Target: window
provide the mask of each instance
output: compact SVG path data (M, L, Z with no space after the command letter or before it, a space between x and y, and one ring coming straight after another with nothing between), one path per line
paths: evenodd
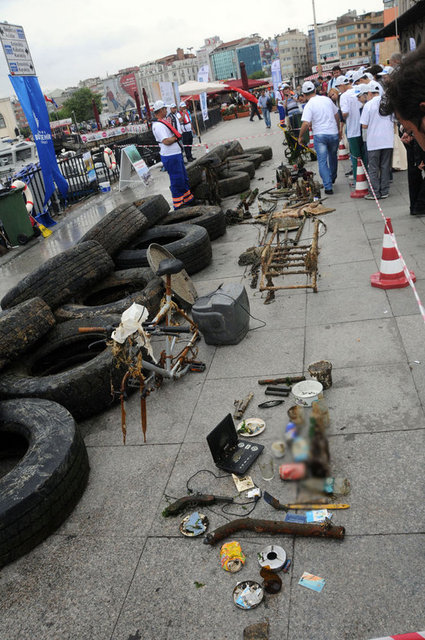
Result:
M356 48L356 44L354 43L350 43L352 44L348 44L348 48L351 49Z
M0 112L0 128L5 128L6 126L6 124L3 116Z
M341 42L345 41L346 37L344 36L343 35L340 39Z

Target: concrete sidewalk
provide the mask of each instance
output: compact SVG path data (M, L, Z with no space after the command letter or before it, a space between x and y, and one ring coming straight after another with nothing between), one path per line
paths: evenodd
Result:
M249 294L253 328L240 345L219 348L200 343L199 356L207 365L205 373L192 373L175 383L167 383L148 399L148 443L143 445L138 397L128 400L127 445L123 447L118 406L81 424L90 459L91 471L88 487L78 506L60 529L29 554L0 572L0 638L6 640L241 640L244 626L269 619L271 640L362 640L424 628L423 568L425 557L424 469L425 328L410 287L387 292L370 287L369 276L379 268L384 224L374 201L350 199L346 162L341 162L334 195L326 201L337 210L323 217L327 229L320 239L318 294L301 290L277 292L275 303L265 306L259 291L249 288L250 278L237 263L240 252L257 243L259 231L255 225L229 226L226 235L213 243L213 264L193 277L200 294L211 292L222 282L243 282ZM180 536L179 517L164 519L161 514L169 499L186 495L188 479L200 470L207 470L190 480L192 490L223 495L235 495L234 482L215 468L204 437L233 407L233 401L254 390L255 396L245 416L264 417L267 427L258 440L267 447L283 436L289 402L273 409L257 410L257 404L266 399L257 378L305 372L310 362L326 358L333 363L333 385L325 397L330 409L330 445L333 475L348 477L351 483L350 510L334 512L334 523L347 527L344 541L262 536L244 533L237 537L248 560L240 574L230 574L220 569L220 549ZM1 296L26 273L62 249L72 246L91 225L120 202L130 201L146 193L143 188L96 197L66 217L49 239L41 239L25 252L0 263L0 290ZM395 235L408 267L416 272L418 294L425 300L425 219L409 216L406 172L395 173L389 199L380 202L385 214L392 218ZM293 562L289 574L282 574L283 588L279 594L267 596L257 609L242 612L232 604L232 590L238 580L261 580L256 554L270 542L282 545ZM210 144L239 137L244 147L272 145L274 159L261 165L251 183L262 191L274 185L276 166L285 158L276 115L270 131L261 122L245 119L224 123L207 132L201 141ZM263 482L257 462L249 471L258 485L285 503L296 499L296 487L279 479ZM327 582L320 595L297 585L304 570L324 578ZM211 531L231 518L216 505L207 512ZM280 520L280 515L261 499L251 517ZM170 202L167 176L156 171L151 193L163 192ZM244 508L232 506L236 518L246 515ZM311 226L306 226L302 239L311 238Z

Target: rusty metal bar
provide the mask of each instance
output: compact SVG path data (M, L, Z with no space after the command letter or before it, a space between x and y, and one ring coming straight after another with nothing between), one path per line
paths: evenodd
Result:
M331 538L340 540L344 539L345 533L345 527L332 525L329 521L322 524L299 524L280 521L246 518L242 518L231 521L207 534L204 539L204 544L214 545L224 539L241 531L252 531L263 534L263 533L285 535L291 535L307 537Z

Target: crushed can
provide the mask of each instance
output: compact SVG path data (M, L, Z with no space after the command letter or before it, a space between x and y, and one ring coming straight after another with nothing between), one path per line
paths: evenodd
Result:
M230 572L234 573L239 571L245 563L246 558L242 551L240 544L236 541L230 541L230 542L223 544L220 551L221 567Z

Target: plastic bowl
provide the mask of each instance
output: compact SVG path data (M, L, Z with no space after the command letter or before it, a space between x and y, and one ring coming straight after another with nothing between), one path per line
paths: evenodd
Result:
M292 393L294 397L296 404L300 406L307 407L311 407L312 403L317 400L319 396L323 391L323 387L321 383L313 379L300 382L296 384L292 387Z

